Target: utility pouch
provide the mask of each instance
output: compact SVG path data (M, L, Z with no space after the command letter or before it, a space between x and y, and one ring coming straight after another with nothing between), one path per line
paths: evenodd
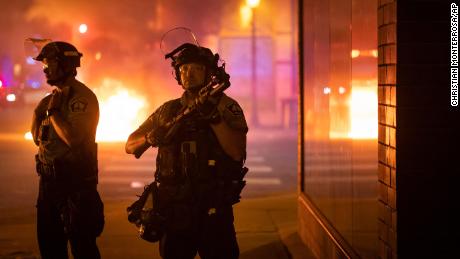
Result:
M182 177L188 178L192 177L193 171L196 165L197 150L197 146L195 141L185 141L181 143L181 162L182 166L181 171Z
M178 181L178 167L176 149L173 145L168 145L160 148L157 159L157 173L158 177L162 183L174 183Z

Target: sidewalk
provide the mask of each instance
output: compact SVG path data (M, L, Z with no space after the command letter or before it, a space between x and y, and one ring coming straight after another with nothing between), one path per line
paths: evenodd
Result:
M295 193L286 195L263 198L245 199L235 206L235 223L240 250L240 258L261 258L265 259L284 258L314 258L308 248L304 246L296 232L297 226L297 202ZM106 227L98 242L102 258L159 258L158 243L152 244L138 238L135 227L126 220L126 208L132 201L121 202L105 201ZM12 220L6 225L4 221L0 226L0 258L39 258L35 235L34 215L27 215L27 222L20 220ZM20 217L25 215L21 213L14 216Z
M235 223L240 249L240 258L262 258L266 259L277 258L297 258L308 259L314 257L307 247L303 244L297 233L297 196L294 194L276 196L265 198L244 199L241 203L235 206Z
M296 196L292 194L275 197L265 198L243 199L243 201L235 206L235 225L237 232L237 236L240 248L240 258L254 259L255 258L272 259L279 258L313 258L308 252L307 248L303 246L296 232L297 224L297 209ZM112 204L107 206L106 210L107 226L100 240L101 253L104 258L159 258L158 244L152 244L142 240L136 236L136 230L133 225L129 224L126 219L125 207L129 204Z

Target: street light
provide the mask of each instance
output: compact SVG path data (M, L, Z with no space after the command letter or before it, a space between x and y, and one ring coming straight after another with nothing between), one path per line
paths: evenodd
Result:
M260 0L246 0L246 4L251 8L254 8L258 7L259 3L260 5Z
M80 24L79 28L79 32L82 34L86 33L88 29L88 26L87 25L83 23L84 24Z
M257 55L256 48L256 30L255 17L256 13L255 10L258 6L261 0L246 0L246 4L251 8L252 15L251 24L251 48L252 64L251 75L252 73L251 82L251 93L252 111L251 122L252 126L257 127L259 126L258 110L257 95L257 72L256 67L257 69L256 56Z

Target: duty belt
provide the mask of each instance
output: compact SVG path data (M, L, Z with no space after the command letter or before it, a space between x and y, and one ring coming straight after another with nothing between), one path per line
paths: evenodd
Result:
M39 154L35 155L36 165L36 169L37 173L43 180L63 183L68 182L73 184L71 185L79 184L83 184L85 185L94 183L97 184L97 172L92 172L88 175L84 176L84 171L90 169L81 168L75 169L74 167L75 165L58 164L54 163L50 164L44 163L40 160L38 155Z

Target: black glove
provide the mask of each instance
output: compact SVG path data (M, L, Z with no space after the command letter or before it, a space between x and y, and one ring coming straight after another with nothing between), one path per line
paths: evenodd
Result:
M217 107L223 94L219 94L215 96L209 96L211 95L205 93L200 95L199 96L195 101L197 111L202 118L211 122L212 123L216 123L220 121L220 115L218 110Z

